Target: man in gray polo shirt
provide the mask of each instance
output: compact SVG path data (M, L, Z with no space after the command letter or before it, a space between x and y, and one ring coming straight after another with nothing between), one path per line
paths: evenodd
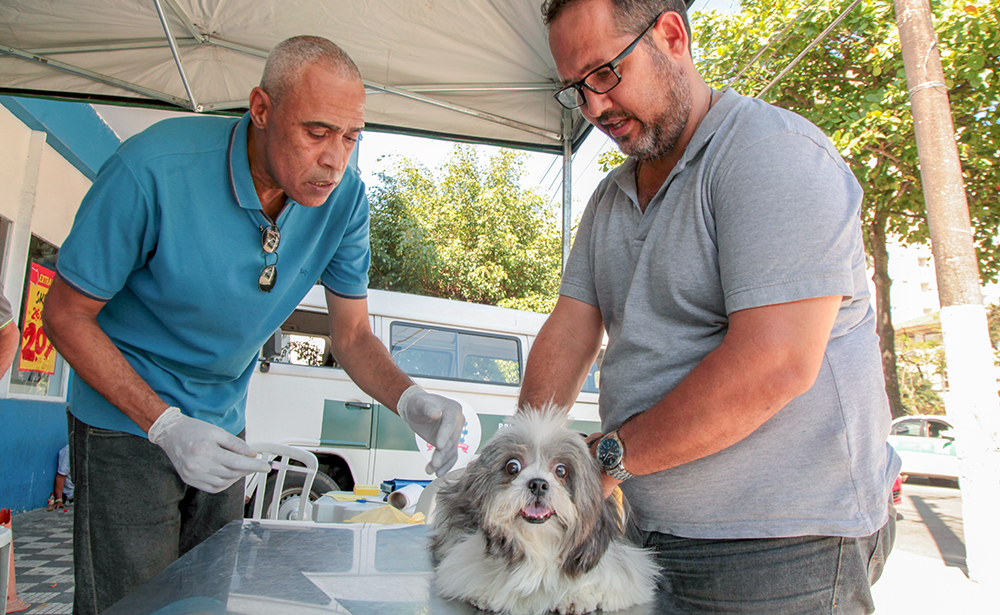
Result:
M600 406L604 433L593 441L608 493L619 482L664 570L657 612L866 613L875 609L869 592L891 547L895 516L888 501L900 462L886 443L890 420L868 288L860 223L861 189L850 170L822 131L801 117L731 91L716 92L701 79L690 56L689 31L683 0L548 0L542 10L563 88L556 97L607 133L630 158L600 184L583 214L555 308L531 349L521 396L522 405L555 402L570 408L607 332L608 342L601 370Z

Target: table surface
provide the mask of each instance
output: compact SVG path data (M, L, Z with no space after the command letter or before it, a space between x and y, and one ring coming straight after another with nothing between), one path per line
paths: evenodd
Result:
M443 615L483 613L463 602L444 600L435 595L431 581L432 571L428 547L428 525L320 524L290 522L237 520L232 522L108 610L103 615L276 615L313 615L335 613L358 615Z

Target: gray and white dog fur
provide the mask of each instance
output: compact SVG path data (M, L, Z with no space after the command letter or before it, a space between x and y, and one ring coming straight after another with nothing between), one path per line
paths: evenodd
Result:
M623 517L612 500L603 498L599 467L580 434L569 430L565 410L554 407L521 410L507 426L495 434L456 480L446 482L437 495L431 550L435 569L434 582L439 596L464 600L483 610L510 615L541 615L551 612L577 615L597 610L614 611L652 602L659 572L651 554L625 539Z

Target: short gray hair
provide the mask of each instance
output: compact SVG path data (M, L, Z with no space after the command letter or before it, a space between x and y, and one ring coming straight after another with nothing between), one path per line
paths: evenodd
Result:
M333 42L321 37L313 36L297 36L285 40L274 47L268 55L261 80L260 86L269 96L274 104L278 103L291 86L292 87L304 68L313 64L323 64L348 79L362 80L361 73L356 65L346 52Z
M622 34L631 34L638 35L660 14L667 11L677 12L682 18L690 41L691 35L691 30L687 15L687 6L685 0L606 0L610 4L616 24ZM541 7L543 22L546 26L551 26L552 22L569 6L580 0L545 0Z

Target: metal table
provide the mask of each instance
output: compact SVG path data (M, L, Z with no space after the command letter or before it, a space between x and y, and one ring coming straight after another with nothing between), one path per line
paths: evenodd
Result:
M483 613L469 604L436 597L431 582L432 571L428 547L428 525L314 524L292 522L236 520L232 522L108 610L103 615L314 615L336 613L356 615L463 615ZM648 613L648 609L632 609L619 614Z

